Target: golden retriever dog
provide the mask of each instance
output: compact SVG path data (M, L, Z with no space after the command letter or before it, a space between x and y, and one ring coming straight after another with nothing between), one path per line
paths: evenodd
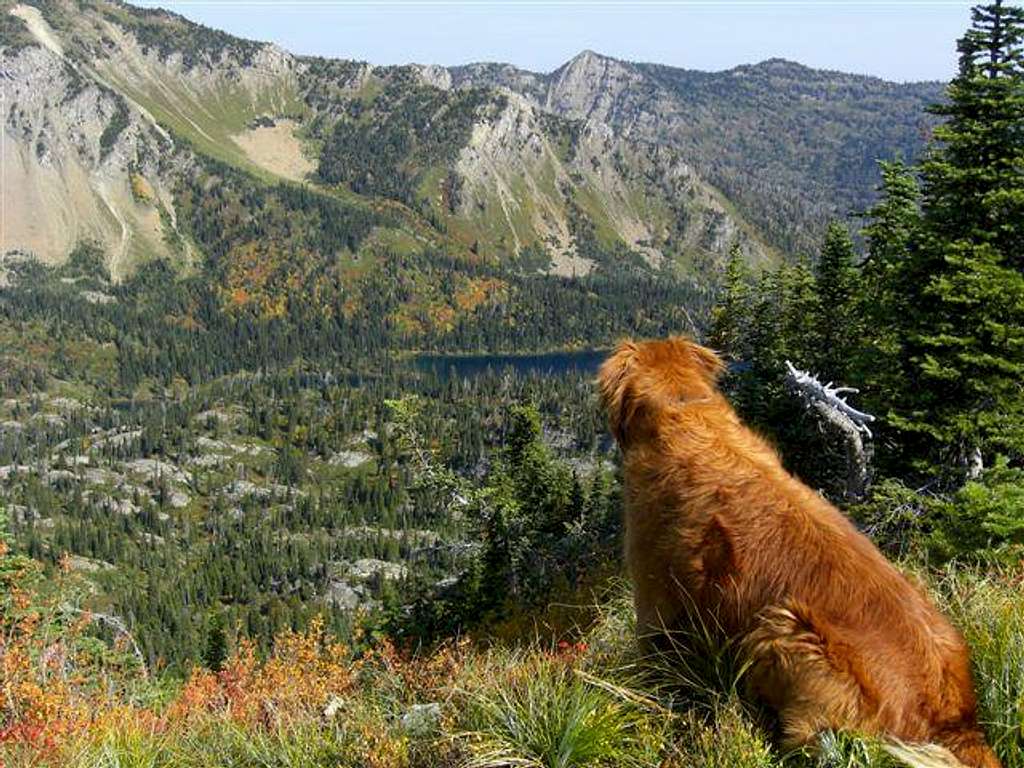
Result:
M683 337L621 344L599 369L598 384L611 429L623 453L626 494L625 556L632 580L639 632L653 634L680 627L695 611L738 640L747 657L749 690L777 713L784 748L810 744L823 729L843 729L882 737L910 763L997 768L1001 765L979 729L968 650L962 638L919 588L906 579L833 505L787 472L770 444L745 427L716 386L724 365L715 353Z

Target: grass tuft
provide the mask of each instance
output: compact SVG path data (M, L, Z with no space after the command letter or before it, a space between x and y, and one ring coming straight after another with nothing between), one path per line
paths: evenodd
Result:
M749 717L744 706L736 699L718 701L711 713L690 712L680 717L676 729L678 736L674 743L670 745L670 756L665 762L666 768L775 768L779 764L763 731L755 726Z
M972 661L979 700L979 718L987 733L990 742L1006 768L1024 768L1024 595L1020 574L1013 575L1003 572L981 574L949 568L937 586L936 592L944 610L961 630L971 649Z
M641 765L646 728L639 709L634 703L619 697L575 673L571 665L556 657L511 655L507 659L509 672L468 694L463 737L469 742L473 757L469 764L478 768L497 768L501 766L529 766L539 768L576 768L605 765Z

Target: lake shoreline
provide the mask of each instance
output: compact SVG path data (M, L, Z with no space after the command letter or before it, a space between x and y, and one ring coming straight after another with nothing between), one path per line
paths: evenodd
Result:
M572 372L595 372L611 350L588 348L583 349L555 351L538 353L418 353L410 356L409 360L416 370L445 377L454 373L461 378L471 378L485 373L511 368L520 373L531 374L557 375Z

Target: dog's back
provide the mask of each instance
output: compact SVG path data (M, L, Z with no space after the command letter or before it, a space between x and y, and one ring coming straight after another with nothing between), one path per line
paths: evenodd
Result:
M741 630L751 661L750 680L753 688L783 714L789 739L802 743L824 727L852 729L891 735L908 742L938 742L970 765L999 765L986 746L976 721L976 704L967 648L960 635L920 590L894 568L836 509L791 477L766 476L749 490L756 496L780 502L778 507L762 506L760 512L775 519L777 535L748 542L747 556L736 560L738 572L736 616L751 617ZM771 495L778 484L796 485L787 501Z
M749 658L751 687L779 713L786 743L804 744L825 728L841 728L882 734L912 743L934 742L945 746L966 765L990 768L1000 765L979 732L967 648L961 637L921 591L900 574L838 510L784 470L771 446L744 426L714 385L720 366L713 353L686 340L624 344L603 367L599 379L612 428L623 449L627 496L626 555L633 581L639 627L649 631L671 627L694 606L712 616L728 633L740 635Z

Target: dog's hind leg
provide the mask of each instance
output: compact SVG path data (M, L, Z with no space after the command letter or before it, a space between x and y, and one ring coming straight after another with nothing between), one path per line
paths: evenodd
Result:
M873 730L877 706L866 694L841 641L832 636L824 622L817 621L806 607L790 603L761 610L752 629L743 641L742 647L748 667L747 680L750 691L777 712L783 748L797 748L814 742L818 734L827 729Z
M908 765L917 768L999 768L1000 763L976 727L966 727L947 733L918 733L918 739L923 742L934 740L937 744L901 742L887 734L885 725L891 714L884 711L884 693L873 695L874 686L852 644L846 642L840 629L817 617L807 607L791 602L781 606L773 606L760 611L751 630L743 640L742 647L748 668L747 679L749 690L778 713L781 747L791 749L814 744L821 732L827 730L845 730L881 736L888 751Z

